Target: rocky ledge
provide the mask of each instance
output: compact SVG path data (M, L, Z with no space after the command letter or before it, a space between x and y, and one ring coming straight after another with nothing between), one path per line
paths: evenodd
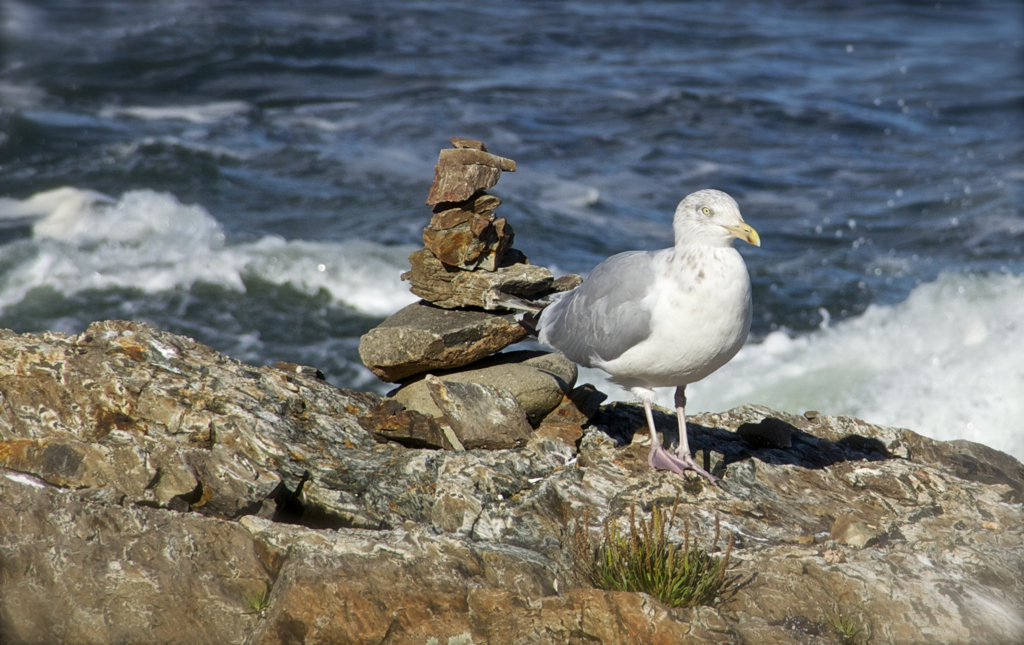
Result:
M379 442L381 400L375 395L335 389L310 370L290 365L257 368L237 362L195 341L133 322L101 322L79 335L0 333L0 642L7 643L768 643L1024 643L1024 467L1015 459L976 443L935 441L906 430L824 415L795 416L755 406L692 417L691 442L723 481L720 489L646 467L642 411L622 403L591 410L580 437L560 434L558 422L521 425L509 447L481 446L457 450ZM604 525L679 499L680 511L669 537L680 541L684 519L700 543L710 547L716 522L731 537L734 583L713 606L672 610L646 594L602 591L580 578L571 543L580 530L599 542ZM676 431L672 415L663 410L656 420L673 442ZM460 383L429 377L435 390ZM839 636L837 619L852 627Z

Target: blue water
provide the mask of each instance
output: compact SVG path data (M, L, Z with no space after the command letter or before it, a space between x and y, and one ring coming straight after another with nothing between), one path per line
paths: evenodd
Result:
M34 2L5 0L0 13L0 305L0 325L20 331L81 331L92 319L131 318L187 334L252 364L286 360L319 366L339 386L386 390L358 363L358 336L412 298L397 278L430 215L425 200L438 150L452 135L477 138L520 165L493 189L530 262L583 273L612 252L669 245L673 206L688 192L708 186L730 191L762 238L762 248L741 247L755 282L752 344L721 373L693 387L693 409L714 409L743 402L848 413L946 438L967 436L1024 456L1021 302L1024 164L1024 7L1018 3L420 2Z

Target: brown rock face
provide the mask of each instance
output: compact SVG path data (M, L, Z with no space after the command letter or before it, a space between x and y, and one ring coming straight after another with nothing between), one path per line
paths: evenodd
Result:
M499 316L485 312L443 309L421 302L406 307L360 338L359 353L365 365L379 378L388 382L398 382L419 373L437 369L455 368L472 363L526 337L526 332L511 315Z
M658 643L806 645L840 642L829 626L839 616L855 623L863 643L1024 643L1024 533L1024 465L1007 455L971 442L938 442L908 431L820 413L812 420L755 406L690 417L690 443L724 479L721 488L647 469L643 410L621 402L589 413L594 395L583 391L524 445L506 450L429 451L378 443L358 424L380 401L374 396L339 390L314 377L243 365L189 339L134 323L106 322L78 335L0 333L0 640L11 643L423 643ZM570 542L575 531L587 531L596 545L605 521L627 523L630 507L643 516L679 497L679 519L666 530L670 541L683 541L683 517L700 545L710 549L716 519L733 541L732 560L740 583L712 606L675 611L643 594L600 591L579 578ZM655 421L669 444L678 436L672 411L656 410ZM750 426L772 429L772 442Z
M487 152L488 148L482 141L459 137L453 137L449 139L454 148L470 148Z
M0 499L0 521L3 580L0 584L0 634L6 643L113 643L196 642L240 643L257 621L246 612L245 597L271 586L266 550L242 525L193 513L183 513L122 503L120 499L92 502L76 491L31 483L21 474L0 470Z

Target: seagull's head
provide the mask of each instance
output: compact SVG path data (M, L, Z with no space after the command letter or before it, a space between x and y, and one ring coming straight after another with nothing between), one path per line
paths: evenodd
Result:
M719 247L730 246L735 238L760 247L760 239L758 233L749 225L745 223L740 213L738 205L734 199L724 192L712 189L704 189L690 194L679 203L675 212L673 225L677 245L684 245L696 243Z

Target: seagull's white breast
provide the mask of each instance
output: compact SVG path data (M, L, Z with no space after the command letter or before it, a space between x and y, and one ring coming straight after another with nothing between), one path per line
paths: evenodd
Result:
M751 324L751 289L749 275L741 256L734 248L698 246L668 249L658 254L653 285L641 304L651 310L651 333L647 338L614 359L594 365L613 375L611 380L628 388L638 386L649 388L685 385L703 379L732 359L745 342Z

